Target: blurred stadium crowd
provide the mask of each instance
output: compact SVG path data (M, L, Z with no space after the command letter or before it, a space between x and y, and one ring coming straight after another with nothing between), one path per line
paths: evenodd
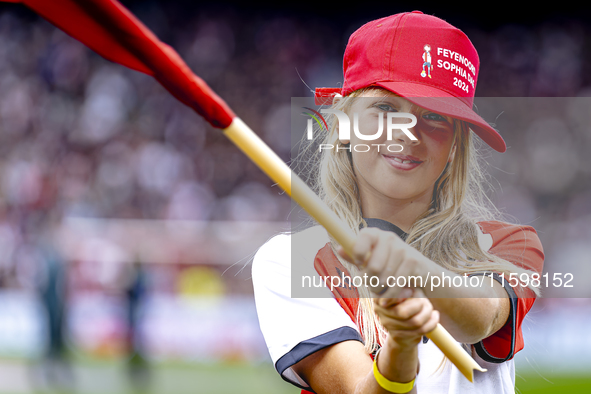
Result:
M7 307L0 311L0 354L37 356L51 345L51 336L65 337L67 342L99 354L120 354L129 350L129 314L138 294L149 295L140 307L152 330L143 335L156 338L142 349L155 357L206 358L219 353L220 341L197 340L243 325L224 336L236 338L219 357L265 359L266 351L260 340L248 285L249 269L241 270L246 261L220 265L214 261L193 266L172 261L144 266L133 261L99 264L91 259L73 259L58 248L54 237L68 218L122 220L220 222L288 222L291 201L226 138L177 101L150 77L108 62L51 25L16 6L0 5L0 297ZM591 84L591 28L584 23L553 23L532 26L508 25L485 30L471 25L464 29L479 51L482 66L476 95L487 97L576 97L574 116L550 129L538 124L506 136L511 148L505 157L489 157L497 191L495 201L522 222L536 227L548 252L548 264L560 264L565 255L578 264L590 263L591 215L591 133L589 124ZM132 11L162 39L176 49L186 61L285 161L291 160L290 97L309 97L314 86L337 86L341 81L341 58L348 34L365 20L353 21L347 26L317 16L285 13L243 15L240 10L227 7L181 10L175 2L131 3ZM213 296L237 314L230 326L205 303L178 304L177 296L182 293ZM204 293L199 286L214 277L221 282ZM68 311L65 335L58 326L64 310ZM246 347L236 355L237 345Z

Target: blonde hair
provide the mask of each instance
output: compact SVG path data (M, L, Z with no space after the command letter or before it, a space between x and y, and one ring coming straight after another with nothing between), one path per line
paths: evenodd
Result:
M459 274L467 274L486 271L501 273L534 273L521 268L510 262L485 251L479 246L477 221L496 220L502 217L487 196L484 187L487 183L469 127L465 122L454 119L456 152L453 161L447 165L435 184L431 206L414 222L405 241L425 256L443 267ZM303 170L311 171L307 178L311 186L328 206L356 233L363 227L367 226L362 216L359 192L349 152L338 139L335 116L327 118L328 130L317 128L314 140L301 151L295 162L304 164ZM386 332L378 320L373 309L372 297L367 288L359 287L359 308L357 312L357 323L365 342L366 351L371 354L385 338ZM350 110L354 98L364 96L371 88L363 88L339 100L331 107L346 113ZM358 268L342 259L335 254L352 275L360 275ZM335 148L319 153L318 144L332 144ZM331 243L334 252L338 244L331 236ZM538 295L539 289L529 286Z

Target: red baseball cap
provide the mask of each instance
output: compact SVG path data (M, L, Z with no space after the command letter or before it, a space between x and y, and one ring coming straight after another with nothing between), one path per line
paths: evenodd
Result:
M477 52L470 40L463 32L439 18L416 11L389 16L369 22L353 33L348 42L343 59L344 83L342 89L332 88L316 88L317 104L332 103L332 97L337 93L345 96L359 89L372 86L381 87L407 99L417 105L432 111L466 121L474 132L496 151L502 152L506 151L506 144L500 134L472 109L479 67L479 60Z

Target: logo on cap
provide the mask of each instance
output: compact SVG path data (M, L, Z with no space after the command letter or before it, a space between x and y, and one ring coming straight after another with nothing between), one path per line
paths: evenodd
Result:
M426 44L423 49L424 49L424 52L422 56L423 61L423 65L422 69L421 76L424 77L428 75L429 78L431 78L431 72L433 68L431 60L431 46L428 44Z

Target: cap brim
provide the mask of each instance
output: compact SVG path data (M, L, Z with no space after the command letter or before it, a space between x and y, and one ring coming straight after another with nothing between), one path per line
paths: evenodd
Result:
M450 94L442 90L427 85L409 82L377 82L376 85L386 89L404 98L421 107L431 111L465 121L471 126L470 128L486 143L495 150L502 153L506 151L506 145L501 135L461 99Z

